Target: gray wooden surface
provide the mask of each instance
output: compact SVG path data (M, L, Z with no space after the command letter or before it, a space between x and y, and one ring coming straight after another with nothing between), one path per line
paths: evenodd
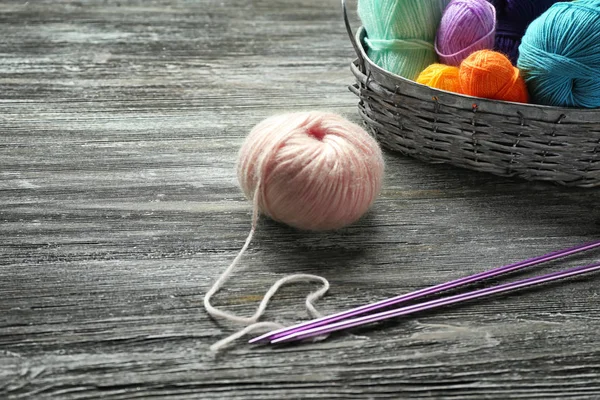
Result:
M116 399L172 397L182 399L408 398L497 399L600 398L600 275L458 306L331 337L327 342L275 348L238 344L215 358L207 347L232 332L234 327L208 319L201 304L203 294L238 251L249 229L250 207L238 188L234 171L237 150L249 129L264 117L287 110L310 109L332 110L358 122L355 97L345 88L353 80L348 68L353 55L344 31L337 0L1 1L0 6L0 399ZM355 225L337 233L301 233L264 219L242 267L215 302L233 311L249 315L270 283L285 274L297 272L321 273L331 281L332 288L319 307L329 313L600 237L600 191L566 189L545 184L509 180L420 162L386 153L387 171L384 190L369 215ZM283 290L265 317L288 324L305 318L302 301L310 287L298 285ZM518 278L599 259L598 251L512 276Z

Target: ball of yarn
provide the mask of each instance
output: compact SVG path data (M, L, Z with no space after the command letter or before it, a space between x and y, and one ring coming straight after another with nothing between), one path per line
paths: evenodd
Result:
M519 46L522 38L529 24L559 0L489 0L496 8L497 23L494 49L507 55L512 63L516 65L519 54Z
M473 52L484 49L493 49L494 45L496 20L495 9L487 0L452 0L445 10L437 34L435 48L441 62L448 65L459 66L461 62Z
M450 0L358 0L358 14L367 33L366 43L368 47L367 54L372 61L383 69L411 80L415 79L421 71L429 65L437 61L434 44L436 34L443 11Z
M520 71L514 67L508 58L501 53L489 50L481 50L472 54L461 63L459 74L460 84L462 93L473 96L492 99L526 103L528 100L528 93L524 80L520 75Z
M454 66L450 66L436 63L429 66L421 72L417 79L417 82L437 89L460 93L459 68Z
M581 0L570 3L557 3L531 24L522 40L518 65L521 68L534 102L546 105L588 108L600 107L600 1Z
M381 151L376 141L361 127L335 114L322 112L303 112L275 116L267 119L255 126L246 139L239 153L238 170L238 179L247 197L253 199L261 212L276 220L297 228L307 230L325 230L341 228L358 220L373 203L381 188L384 166Z

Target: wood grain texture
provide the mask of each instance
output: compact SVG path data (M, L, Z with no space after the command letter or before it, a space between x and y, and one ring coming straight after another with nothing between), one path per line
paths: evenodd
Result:
M287 110L330 109L358 122L355 97L347 90L352 49L345 34L337 0L49 1L2 1L0 9L0 399L119 399L171 397L181 399L396 399L419 398L476 399L600 399L600 276L596 275L362 329L320 343L272 348L240 344L214 358L207 348L234 329L209 319L202 308L202 296L240 248L249 228L250 207L237 186L234 170L237 149L248 130L264 117ZM333 288L320 304L322 312L332 312L597 238L600 226L599 191L567 189L429 165L388 153L385 187L373 210L356 225L335 233L304 234L264 219L242 267L215 302L239 313L250 314L269 285L284 274L296 272L321 273L329 279ZM283 289L265 317L289 324L306 318L302 304L309 287L299 285ZM599 259L598 251L511 276L518 278Z

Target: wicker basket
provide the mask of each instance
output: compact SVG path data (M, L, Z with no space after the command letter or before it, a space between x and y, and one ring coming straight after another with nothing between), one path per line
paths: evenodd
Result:
M478 98L430 88L388 72L375 65L366 55L364 42L365 30L361 27L354 37L346 13L345 0L341 0L346 28L358 57L350 66L358 82L349 88L359 97L359 112L369 129L384 147L432 163L443 163L502 176L555 182L566 186L591 187L600 186L600 109L574 109L515 103Z

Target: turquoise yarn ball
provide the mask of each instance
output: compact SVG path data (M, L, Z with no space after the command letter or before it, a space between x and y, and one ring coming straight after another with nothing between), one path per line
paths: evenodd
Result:
M367 54L374 63L385 70L409 79L415 80L421 71L437 60L434 44L438 27L444 10L450 0L358 0L358 14L367 33L366 43L368 47Z
M528 86L533 102L545 105L584 108L600 108L600 0L579 0L572 2L560 2L555 4L529 25L520 45L517 65L522 72Z

